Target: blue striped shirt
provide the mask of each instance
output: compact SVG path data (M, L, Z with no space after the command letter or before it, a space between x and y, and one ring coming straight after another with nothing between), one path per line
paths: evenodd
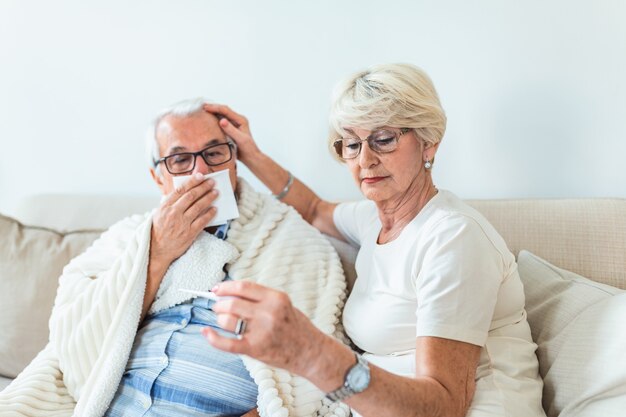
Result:
M218 329L216 315L211 309L213 301L201 298L190 301L148 316L137 333L126 369L115 396L105 417L126 417L141 416L152 417L193 416L239 416L256 407L258 389L239 356L213 348L199 332L206 326ZM215 232L217 236L224 238L228 225Z

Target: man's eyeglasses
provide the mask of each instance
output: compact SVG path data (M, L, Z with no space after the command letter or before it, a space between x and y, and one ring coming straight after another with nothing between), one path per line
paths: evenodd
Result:
M400 137L413 129L408 128L396 129L384 128L373 132L366 139L354 138L342 138L333 142L333 146L338 156L344 160L356 158L360 153L363 141L367 141L371 150L377 153L389 153L396 150Z
M199 155L207 165L214 166L224 164L232 159L232 151L235 145L231 142L212 145L197 152L187 152L174 154L161 158L153 163L156 168L162 161L170 174L176 175L188 173L194 170L196 163L196 159Z

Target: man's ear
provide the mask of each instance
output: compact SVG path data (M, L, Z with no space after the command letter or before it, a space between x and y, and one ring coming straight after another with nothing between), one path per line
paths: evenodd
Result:
M153 180L156 183L160 190L162 194L165 194L164 188L165 186L163 177L162 177L156 172L154 168L150 168L150 173Z

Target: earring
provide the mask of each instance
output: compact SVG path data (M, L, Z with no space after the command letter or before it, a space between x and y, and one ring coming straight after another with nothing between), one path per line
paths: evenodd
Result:
M428 158L424 164L424 168L427 170L431 169L432 168L432 164L430 160Z

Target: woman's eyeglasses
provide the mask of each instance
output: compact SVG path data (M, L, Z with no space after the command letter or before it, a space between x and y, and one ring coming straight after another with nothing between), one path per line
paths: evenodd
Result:
M338 156L343 159L354 159L360 154L363 142L367 141L369 148L376 153L390 153L397 149L399 138L413 129L408 128L396 129L386 129L376 130L364 139L348 137L339 139L333 142L333 146Z

